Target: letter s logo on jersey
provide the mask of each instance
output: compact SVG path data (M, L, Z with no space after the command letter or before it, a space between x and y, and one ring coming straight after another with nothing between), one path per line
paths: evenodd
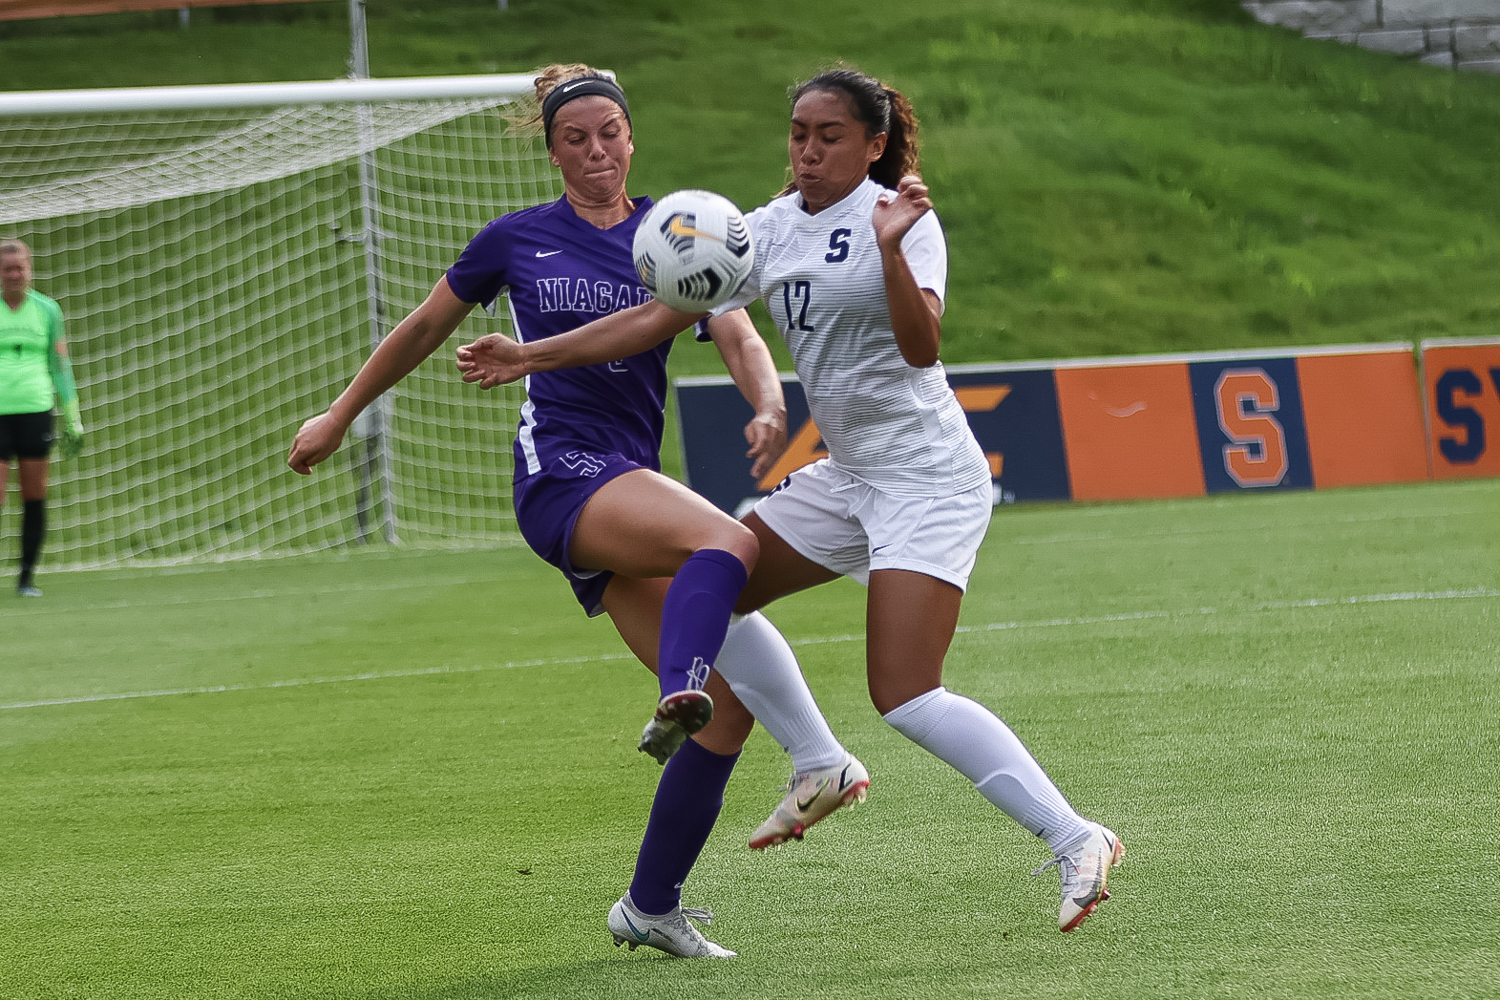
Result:
M831 232L829 242L830 252L825 255L825 263L838 263L848 259L850 252L848 239L852 234L852 230L847 228L836 228Z

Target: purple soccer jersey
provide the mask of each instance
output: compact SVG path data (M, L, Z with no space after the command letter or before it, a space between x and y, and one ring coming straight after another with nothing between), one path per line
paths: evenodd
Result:
M566 332L609 313L647 302L650 297L633 268L631 248L636 229L653 202L642 196L629 219L604 231L578 217L566 198L497 218L476 235L446 275L450 288L463 302L490 304L506 288L518 338L530 342ZM515 443L516 479L534 475L569 453L616 453L658 472L670 339L645 353L606 364L532 374L526 380L527 397Z

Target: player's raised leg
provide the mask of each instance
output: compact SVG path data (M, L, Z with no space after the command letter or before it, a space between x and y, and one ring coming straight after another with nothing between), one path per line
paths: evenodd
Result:
M888 724L965 775L987 800L1046 843L1055 855L1055 865L1063 876L1059 929L1071 932L1106 897L1107 868L1119 862L1125 850L1113 833L1079 815L1010 728L986 707L941 686L941 665L956 627L962 592L952 584L915 572L892 569L871 572L868 605L868 661L871 698Z
M661 697L654 717L644 730L640 748L664 764L688 736L704 727L712 716L712 699L703 689L722 645L733 607L758 554L758 543L750 531L677 482L650 470L640 469L615 478L595 492L578 516L568 551L574 566L603 568L638 579L669 577L673 579L664 597L657 662Z

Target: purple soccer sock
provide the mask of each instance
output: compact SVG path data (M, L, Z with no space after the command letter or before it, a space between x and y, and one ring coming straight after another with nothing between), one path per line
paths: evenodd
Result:
M680 905L682 887L707 840L723 804L723 792L740 754L718 755L689 739L666 764L656 793L629 893L636 908L647 915L661 915Z
M660 689L662 697L686 689L701 689L724 641L733 608L748 578L746 568L739 558L724 550L702 549L688 558L676 574L666 594L663 607L658 661Z

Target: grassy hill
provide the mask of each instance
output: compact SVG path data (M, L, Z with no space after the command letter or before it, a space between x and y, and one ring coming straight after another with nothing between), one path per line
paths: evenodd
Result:
M845 59L909 92L924 120L925 168L952 244L952 275L944 357L969 361L1500 334L1500 78L1456 74L1255 24L1230 0L833 0L810 7L799 0L713 0L689 5L656 0L513 0L507 13L488 0L371 1L371 62L377 76L523 70L551 60L582 60L616 69L631 95L639 149L631 189L653 194L688 185L713 187L750 206L775 193L784 174L785 87L834 60ZM0 24L0 89L20 89L315 78L341 75L348 48L344 4L325 2L269 8L198 10L185 31L172 12ZM712 353L681 351L679 371L717 370Z

